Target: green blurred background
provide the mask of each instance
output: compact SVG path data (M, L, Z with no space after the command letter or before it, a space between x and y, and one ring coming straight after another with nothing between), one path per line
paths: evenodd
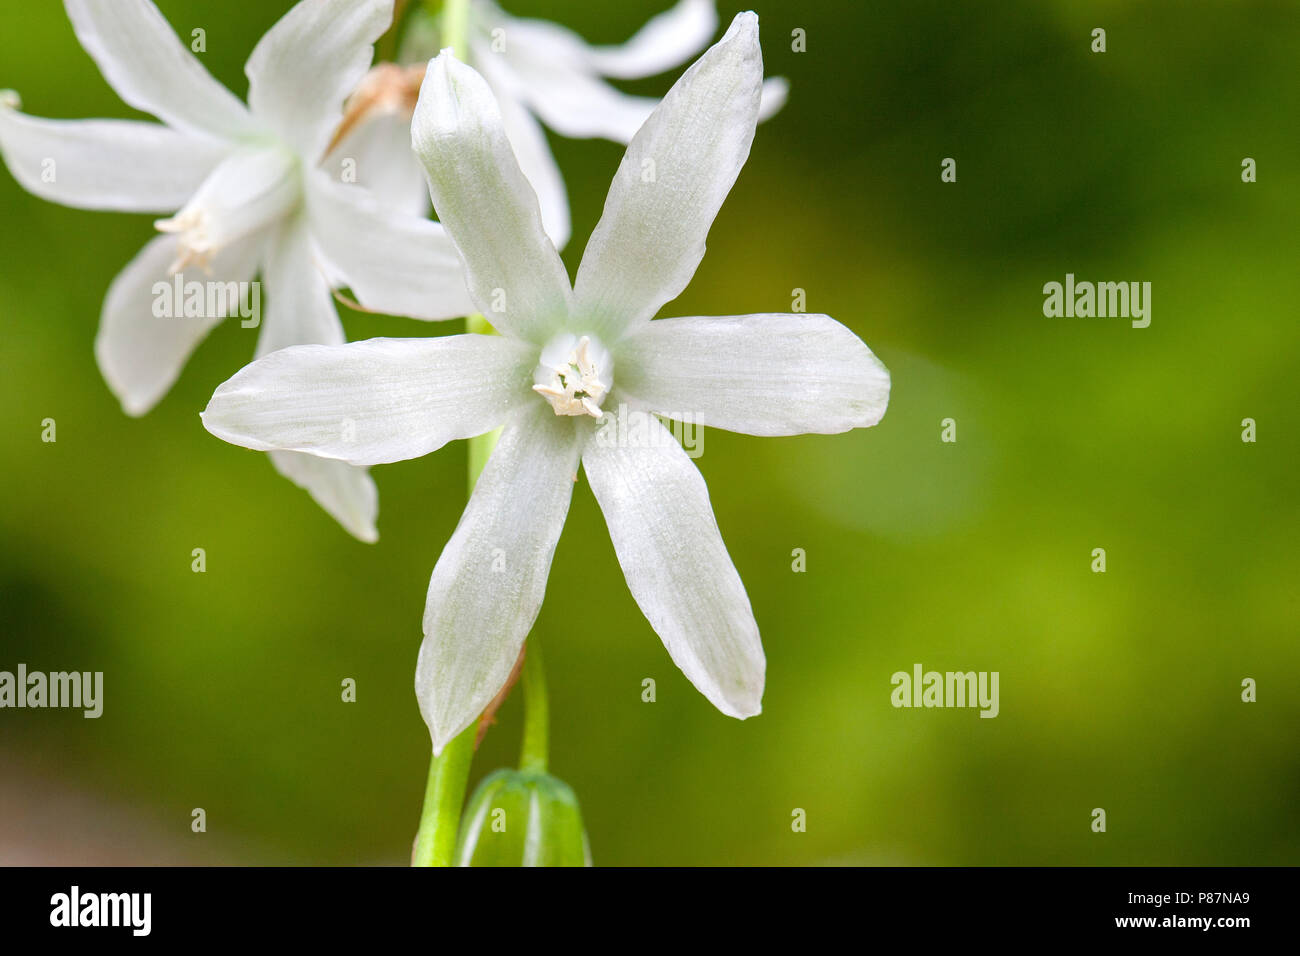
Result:
M741 723L718 714L677 671L627 591L586 480L580 481L538 624L552 686L552 769L578 791L598 864L1291 864L1300 859L1296 357L1300 17L1295 2L758 2L768 71L792 80L789 106L759 132L751 159L715 226L698 276L668 315L789 311L792 288L858 332L893 371L892 407L880 427L840 436L761 440L709 430L700 466L762 630L769 666L763 715ZM172 393L144 420L126 418L100 378L91 347L109 281L151 234L150 217L72 211L31 198L0 172L0 669L105 671L105 713L98 721L65 711L0 711L0 862L405 863L418 818L429 748L411 687L427 577L464 504L465 446L379 469L381 542L355 543L261 456L212 439L196 417L214 388L252 357L255 333L228 321L198 351ZM8 11L0 77L36 116L130 116L74 39L59 3ZM208 30L207 67L242 96L244 57L289 1L160 2L177 31ZM1000 671L1001 716L890 707L890 675L920 662L928 669ZM1153 323L1043 317L1041 287L1069 271L1081 279L1153 282ZM576 267L622 147L550 136L570 190L575 235L563 258ZM595 42L620 42L669 0L512 2L510 12L559 19ZM516 759L521 714L516 694L478 752L474 779ZM351 338L444 332L400 319L346 314ZM1091 28L1107 29L1108 52L1089 52ZM957 183L939 182L943 157L958 159ZM1258 703L1240 702L1242 678L1258 680ZM940 443L940 420L956 419L958 442ZM1107 549L1108 573L1090 573L1094 547ZM1242 418L1258 420L1258 443L1241 442ZM1107 809L1108 833L1090 831L1092 808ZM207 833L190 833L193 807L207 810ZM1258 161L1258 183L1240 182L1245 156ZM40 442L44 418L58 420L57 444ZM340 702L340 681L357 680L357 703ZM661 94L672 75L626 87ZM194 547L207 549L207 573L190 572ZM807 53L791 52L792 29L806 29ZM807 811L807 833L791 832L792 809ZM792 549L806 549L807 572L791 572ZM641 702L644 678L657 680L657 702Z

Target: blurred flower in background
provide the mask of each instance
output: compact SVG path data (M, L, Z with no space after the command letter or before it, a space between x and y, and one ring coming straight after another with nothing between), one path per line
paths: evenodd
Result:
M557 165L538 120L561 135L573 138L603 138L626 145L658 103L657 98L623 93L606 79L639 79L664 73L689 61L711 42L719 25L715 0L683 0L650 20L621 45L591 45L566 26L546 20L512 16L491 0L472 0L468 25L469 49L457 54L485 77L500 108L506 132L522 170L537 194L545 229L557 248L564 249L571 232L569 205L563 174ZM444 42L440 18L416 13L403 52L403 61L425 63L439 52ZM770 78L764 83L761 119L774 115L785 102L789 86L783 78Z
M372 61L372 45L391 25L393 0L302 0L261 39L245 67L250 83L248 108L220 85L185 47L150 0L66 0L66 8L80 42L124 101L159 118L164 126L119 120L50 121L20 114L14 97L0 98L0 149L14 177L36 195L70 206L131 212L180 211L156 224L159 233L114 280L105 299L95 352L105 379L130 415L144 415L167 392L195 347L233 312L261 324L261 290L247 285L260 272L273 306L258 336L258 356L289 345L346 341L329 289L348 286L367 308L426 319L456 318L471 310L455 250L438 224L383 204L360 188L332 180L319 166L342 118L344 103ZM376 540L377 489L363 468L277 451L270 456L277 469L306 490L351 533L365 541ZM184 271L201 282L198 303L193 309ZM158 294L181 290L163 304ZM230 295L230 283L246 291Z

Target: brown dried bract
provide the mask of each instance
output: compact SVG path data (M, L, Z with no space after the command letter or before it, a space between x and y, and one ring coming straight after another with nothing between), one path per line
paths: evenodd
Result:
M426 65L401 66L393 63L379 63L368 72L346 104L344 116L325 153L331 152L355 129L372 115L385 113L409 116L413 114L426 71Z

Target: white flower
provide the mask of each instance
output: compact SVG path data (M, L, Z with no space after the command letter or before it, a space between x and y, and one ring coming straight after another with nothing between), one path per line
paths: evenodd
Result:
M537 119L558 133L571 138L602 138L627 144L657 105L658 99L624 94L605 79L636 79L657 75L680 65L703 50L716 33L718 21L714 0L684 0L650 20L622 46L591 46L573 31L550 21L512 17L492 0L472 0L469 11L467 62L482 74L495 96L509 141L523 172L538 195L544 227L557 248L564 248L571 232L565 184ZM789 86L783 78L771 78L764 84L760 120L773 115L784 104ZM415 32L406 45L408 53L423 63L446 43L436 31L431 37ZM376 125L376 133L392 128Z
M742 718L759 712L766 664L745 590L721 539L701 474L654 414L687 413L697 423L755 435L836 433L877 423L888 405L889 372L851 331L823 314L650 319L686 287L704 253L706 234L749 153L758 117L762 68L756 15L743 12L720 41L683 75L633 139L619 169L573 285L543 229L535 195L519 169L488 85L476 72L444 53L430 64L413 124L413 141L428 171L434 203L466 263L472 294L502 336L462 335L431 339L379 339L342 346L290 348L256 361L217 389L203 417L207 429L223 439L255 449L289 449L366 465L411 458L504 424L504 430L457 527L435 566L428 594L415 688L437 752L473 720L503 685L538 612L580 461L600 506L631 592L682 672L724 713ZM656 181L643 179L644 160L655 159ZM350 439L339 437L343 418L357 423ZM574 611L577 627L600 626Z
M348 97L371 63L373 43L392 22L393 0L302 0L260 40L246 65L250 86L247 106L212 78L149 0L65 0L78 39L124 102L161 120L163 125L127 120L50 121L18 113L16 95L0 96L0 153L19 184L40 197L78 208L175 214L156 223L160 232L115 279L105 298L95 351L103 375L129 415L144 415L167 393L194 348L224 316L162 317L155 315L155 286L179 271L188 282L244 282L260 271L269 302L259 334L257 355L303 343L341 344L345 337L329 290L346 285L368 309L429 319L457 317L472 309L455 250L440 225L388 207L363 189L332 179L319 167ZM308 456L276 451L271 457L278 470L303 487L354 535L373 541L378 497L367 471Z

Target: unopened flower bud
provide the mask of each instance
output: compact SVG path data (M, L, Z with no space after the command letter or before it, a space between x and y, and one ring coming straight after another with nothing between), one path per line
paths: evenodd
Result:
M464 815L454 863L461 866L590 866L590 855L576 795L568 785L550 774L505 769L496 771L484 778L470 799Z

